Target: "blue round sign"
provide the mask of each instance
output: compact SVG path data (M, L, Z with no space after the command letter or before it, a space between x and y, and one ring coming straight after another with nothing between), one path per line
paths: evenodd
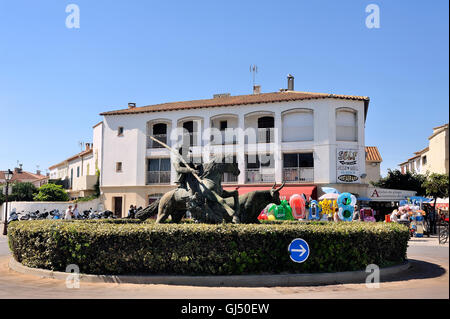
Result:
M309 252L310 252L308 243L304 240L299 238L293 240L290 244L288 248L289 253L290 251L290 256L291 260L295 262L300 263L304 262L309 256Z

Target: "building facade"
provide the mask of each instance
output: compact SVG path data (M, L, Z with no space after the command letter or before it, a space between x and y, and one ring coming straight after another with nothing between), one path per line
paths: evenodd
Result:
M364 128L369 102L369 97L300 92L289 90L280 90L280 92L233 96L226 94L218 95L211 99L168 103L139 107L131 102L127 108L103 113L101 157L102 165L101 190L105 208L113 211L119 216L123 216L130 205L144 206L175 187L176 173L172 166L173 159L170 151L150 138L151 136L174 148L182 143L189 146L194 161L207 161L212 155L227 154L241 171L239 177L224 174L223 181L225 189L259 189L286 182L285 191L299 192L320 195L320 186L330 186L366 197L367 186L365 136Z
M401 172L405 173L408 171L414 173L423 174L430 173L449 174L449 123L444 125L433 128L433 134L428 138L429 144L426 148L414 153L414 156L399 164Z
M59 163L49 167L49 177L53 180L61 180L64 187L70 195L71 199L75 199L92 195L95 191L95 185L98 179L97 172L101 170L101 141L102 127L103 123L101 122L93 127L93 143L85 143L85 150L75 155L74 155Z

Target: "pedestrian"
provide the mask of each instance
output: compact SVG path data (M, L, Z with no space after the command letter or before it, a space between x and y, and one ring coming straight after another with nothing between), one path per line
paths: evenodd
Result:
M132 205L130 205L130 207L127 218L134 219L135 217L135 207Z
M340 220L338 213L339 209L337 208L336 207L334 214L334 222L339 222Z
M77 205L76 203L72 212L74 218L77 219L78 219L79 215L79 211L78 210Z
M398 222L399 213L397 209L394 209L390 217L391 222Z
M67 220L71 220L73 215L72 210L72 205L69 205L68 209L65 212L65 217L63 217Z

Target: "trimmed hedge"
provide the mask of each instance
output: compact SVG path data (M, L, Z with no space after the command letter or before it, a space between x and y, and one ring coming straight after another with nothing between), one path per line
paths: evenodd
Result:
M409 234L407 226L391 223L373 223L351 222L334 223L312 222L307 223L293 222L253 225L255 224L224 224L216 225L185 223L181 224L156 224L152 222L141 223L135 220L62 221L46 220L12 222L8 228L9 245L15 259L28 267L65 271L67 264L78 264L82 273L93 274L160 274L215 275L277 273L296 273L331 272L364 270L368 264L376 264L382 267L400 263L405 260ZM306 262L299 264L292 262L289 257L288 246L294 238L304 238L310 246L310 255Z

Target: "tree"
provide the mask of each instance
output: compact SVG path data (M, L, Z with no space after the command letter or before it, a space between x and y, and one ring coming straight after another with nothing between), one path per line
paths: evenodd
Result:
M34 184L27 182L17 182L12 185L12 191L11 200L16 201L32 201L34 200L34 196L38 191L38 190L34 185Z
M432 173L431 175L427 176L425 180L422 184L426 191L426 195L434 198L434 207L436 207L437 198L445 198L449 196L449 176L445 174Z
M68 201L71 199L70 198L69 194L65 191L61 185L49 184L45 184L39 188L39 192L34 196L34 200L37 201Z
M399 170L391 170L389 169L386 177L382 178L377 182L370 182L373 186L385 188L389 189L393 189L408 190L417 192L417 196L425 196L426 192L425 188L423 184L427 176L423 175L409 172L409 171L404 174Z

